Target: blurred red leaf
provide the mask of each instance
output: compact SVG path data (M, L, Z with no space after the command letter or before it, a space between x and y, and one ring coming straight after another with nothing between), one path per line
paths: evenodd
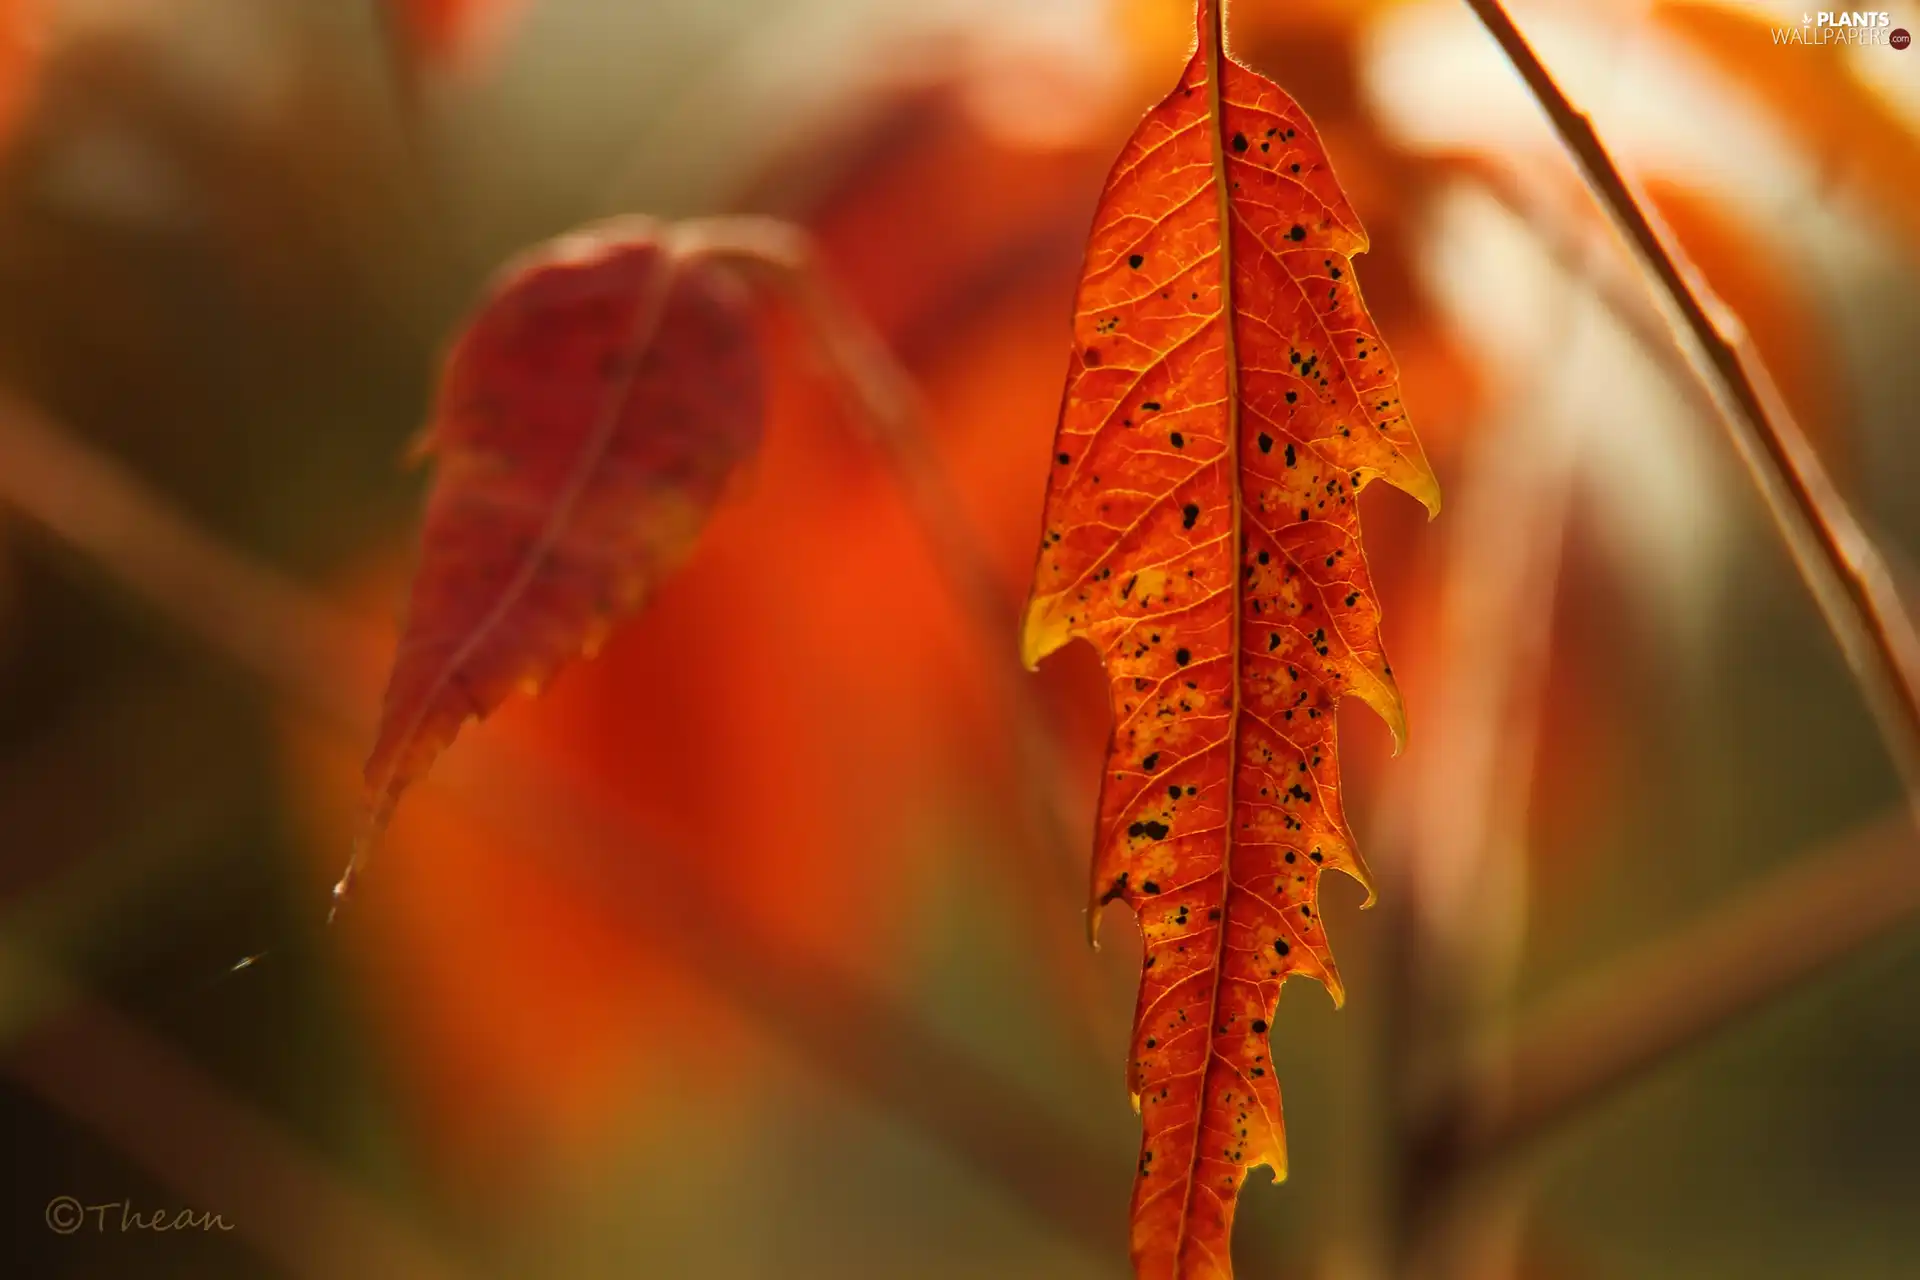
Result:
M1263 1163L1285 1176L1284 1130L1267 1032L1284 979L1300 972L1342 991L1317 910L1320 871L1331 866L1368 882L1342 810L1334 715L1345 693L1360 695L1403 736L1403 711L1380 641L1380 613L1359 536L1358 491L1382 477L1438 511L1439 490L1401 405L1398 372L1356 290L1350 258L1368 243L1310 121L1279 88L1226 56L1217 0L1199 0L1199 45L1176 88L1149 114L1115 164L1095 219L1076 307L1074 345L1023 648L1029 664L1078 637L1104 654L1115 726L1103 780L1093 881L1097 904L1121 897L1138 913L1146 945L1131 1057L1130 1086L1144 1119L1133 1205L1132 1254L1140 1277L1229 1277L1232 1210L1248 1168Z
M838 392L808 369L808 341L776 312L766 333L768 425L750 489L718 508L689 562L648 604L644 624L617 628L600 659L573 667L540 699L509 699L474 742L461 742L396 816L378 889L365 897L355 932L373 948L369 999L382 1009L396 1068L413 1086L435 1153L482 1184L524 1173L532 1156L606 1141L608 1113L633 1110L651 1071L684 1066L740 1110L757 1095L737 1076L723 1001L685 991L684 959L647 922L675 905L625 879L590 887L555 870L594 859L557 828L536 850L461 814L455 782L465 752L523 752L631 821L633 846L655 851L756 930L892 986L911 973L933 907L927 870L957 815L996 840L1014 765L980 650L877 452L850 446ZM837 177L800 215L862 313L879 318L890 346L917 353L941 454L1014 594L1027 571L1038 495L1021 479L1035 443L1028 430L1059 403L1051 341L1103 160L1094 150L1040 155L985 138L949 91L878 103L839 163L810 162ZM294 741L295 788L311 802L311 851L329 872L351 830L350 762L317 744ZM394 595L400 556L383 550L348 593L355 613ZM1045 681L1072 712L1091 691L1092 664L1059 663ZM505 972L515 993L565 985L567 1000L521 999L512 1019L497 1014ZM1075 750L1089 774L1106 729L1087 718ZM982 228L981 193L1003 192L1017 213ZM929 197L917 179L932 170L972 199ZM768 751L769 742L806 742L806 751ZM607 946L606 921L630 921Z
M0 0L0 143L9 138L24 112L32 93L40 62L39 31L41 16L41 0Z
M365 765L370 839L377 837L406 787L430 766L466 719L486 716L516 688L537 690L570 658L597 650L616 619L640 606L661 577L682 559L737 465L758 447L763 424L761 370L748 300L740 284L711 265L680 253L666 229L632 219L563 238L511 267L470 322L448 359L434 418L420 446L438 458L407 619L388 684L375 745Z
M526 0L391 0L390 20L411 63L436 69L453 66L483 54L502 34Z

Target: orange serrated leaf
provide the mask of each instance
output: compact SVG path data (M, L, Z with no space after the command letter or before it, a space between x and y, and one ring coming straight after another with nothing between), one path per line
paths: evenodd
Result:
M490 714L515 688L538 690L566 660L596 651L614 621L641 606L655 583L683 557L736 467L759 446L763 415L760 361L747 291L720 267L678 248L670 229L637 218L563 237L509 267L455 345L447 361L434 417L419 446L438 460L406 622L388 684L376 742L365 766L370 839L377 838L403 791L453 739L464 720Z
M1138 914L1146 945L1129 1074L1144 1133L1132 1208L1132 1257L1141 1278L1229 1277L1232 1212L1247 1169L1264 1163L1285 1177L1284 1130L1267 1034L1284 978L1303 972L1343 995L1316 906L1320 872L1334 867L1371 886L1341 810L1334 711L1349 691L1374 706L1401 740L1405 717L1380 641L1379 613L1360 540L1357 493L1382 476L1438 512L1439 490L1401 406L1397 371L1358 295L1350 259L1368 245L1310 122L1286 93L1225 54L1218 0L1198 0L1198 46L1179 83L1138 128L1111 172L1094 220L1076 307L1075 339L1022 647L1029 665L1078 636L1103 652L1115 720L1101 794L1092 881L1095 907L1120 897Z

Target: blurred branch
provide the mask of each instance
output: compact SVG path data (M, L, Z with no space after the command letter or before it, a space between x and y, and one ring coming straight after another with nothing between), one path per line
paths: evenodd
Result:
M477 781L455 797L490 821L527 824L523 795L537 792L552 799L521 832L530 848L551 847L555 821L571 823L598 854L593 865L652 877L651 900L678 893L677 910L649 912L645 927L654 934L673 929L662 954L686 958L694 975L733 998L751 1001L758 1019L859 1096L889 1112L971 1167L1054 1230L1063 1231L1099 1257L1117 1249L1125 1230L1116 1208L1125 1198L1107 1184L1128 1162L1108 1159L1021 1089L929 1031L919 1019L851 974L801 954L786 940L753 936L736 914L723 937L703 926L723 915L683 876L658 883L670 863L578 784L536 758L508 752L483 735L474 754ZM296 586L221 545L110 461L60 433L32 407L0 394L0 499L86 555L132 595L216 651L227 656L336 729L364 738L377 692L355 679L360 633Z
M1500 1163L1558 1125L1606 1098L1651 1068L1791 992L1920 916L1920 840L1904 813L1895 812L1817 852L1806 854L1688 926L1643 946L1551 996L1511 1034L1511 1049L1501 1052L1492 1033L1466 1056L1470 1065L1459 1078L1429 1077L1416 1111L1425 1118L1429 1176L1461 1177Z
M688 238L691 250L767 275L797 310L873 445L879 450L952 593L972 622L1016 738L1023 777L1040 780L1025 786L1032 819L1057 867L1077 865L1073 825L1061 812L1057 800L1068 788L1050 785L1063 776L1062 752L1051 728L1029 694L1015 645L1016 612L994 567L980 551L981 541L931 442L921 399L913 382L866 319L840 293L822 269L810 239L796 227L773 219L717 218L681 224L674 231Z
M1907 800L1916 821L1920 821L1920 637L1904 608L1885 560L1845 502L1746 339L1740 325L1657 226L1649 205L1635 195L1585 115L1573 107L1498 0L1466 0L1522 76L1600 201L1659 290L1688 353L1721 410L1722 419L1861 685L1905 784Z
M131 1205L138 1212L185 1209L216 1214L271 1259L280 1273L319 1280L349 1274L447 1280L460 1273L430 1245L294 1145L270 1120L230 1098L191 1063L12 944L0 942L0 1005L9 1023L38 1022L29 1030L8 1027L10 1043L0 1068L23 1087L92 1129L192 1203L172 1206Z
M1488 1032L1457 1069L1428 1073L1412 1104L1414 1160L1435 1188L1424 1209L1434 1212L1506 1175L1509 1157L1662 1062L1826 971L1920 913L1920 841L1912 827L1920 812L1920 644L1886 561L1837 491L1740 328L1654 222L1584 117L1566 99L1497 0L1467 0L1526 81L1641 266L1657 285L1694 371L1708 393L1857 676L1905 782L1909 811L1787 869L1677 934L1654 942L1567 988L1517 1028ZM1655 352L1665 348L1621 280L1597 279L1595 290L1631 331ZM1580 255L1570 236L1549 237L1549 247L1563 264ZM1495 197L1516 208L1511 191L1492 181Z
M1028 844L1010 870L1035 892L1016 896L1039 909L1034 933L1065 946L1065 935L1050 927L1056 905L1069 903L1092 916L1075 868L1084 864L1083 841L1060 805L1075 789L1067 783L1060 743L1033 696L1031 684L1016 655L1017 614L930 439L923 402L912 379L860 311L845 299L822 266L809 236L792 224L765 218L733 217L684 222L672 228L690 252L724 261L769 280L796 311L853 412L852 417L881 456L948 589L969 620L1015 744L1015 778L1024 802ZM1123 1038L1120 1028L1101 1024L1101 1011L1109 1007L1076 954L1061 954L1053 967L1070 985L1065 1001L1089 1046L1099 1051Z
M361 729L360 694L340 688L341 655L355 652L354 630L285 580L233 552L171 509L137 480L56 428L39 410L0 389L0 504L12 507L108 573L122 586L180 629L249 670L264 675L304 707L318 711L338 725Z
M1391 790L1387 803L1406 825L1397 890L1407 901L1394 947L1389 1034L1381 1038L1381 1076L1394 1081L1393 1101L1404 1098L1406 1068L1432 1046L1448 1046L1511 1005L1523 958L1528 915L1528 831L1571 499L1584 439L1577 419L1555 401L1569 395L1562 365L1548 360L1528 373L1528 385L1477 438L1459 467L1467 482L1455 505L1445 550L1438 632L1438 720L1450 726L1449 739L1440 750L1416 750L1413 770ZM1412 1280L1509 1280L1517 1271L1531 1186L1524 1178L1443 1216L1424 1212L1434 1188L1418 1163L1419 1143L1396 1140L1387 1187L1395 1230L1381 1235L1392 1255L1383 1273ZM1571 286L1558 291L1547 322L1554 328L1552 350L1571 352L1583 312ZM1503 1060L1495 1055L1481 1087L1497 1092ZM1389 1109L1387 1124L1404 1127L1410 1118Z
M213 863L230 850L217 836L234 812L230 781L255 762L229 722L206 714L206 680L147 686L106 685L41 734L0 773L0 814L6 814L7 855L0 871L0 938L63 966L78 962L110 918L127 918L132 902L182 880L221 873ZM0 1008L0 1048L7 1040L8 1013ZM115 938L117 954L126 952L124 930Z
M420 125L421 89L414 38L400 0L368 0L372 12L370 16L385 79L410 142L418 141L412 135Z
M494 753L480 756L457 790L459 802L483 821L526 847L578 851L559 871L582 882L587 901L634 906L631 918L612 917L615 928L648 935L699 978L859 1098L907 1123L1033 1212L1044 1225L1078 1241L1094 1257L1116 1257L1123 1241L1128 1161L1123 1151L1102 1152L1025 1091L929 1030L919 1018L854 974L781 940L752 936L751 927L684 872L689 862L651 843L636 843L628 819L550 774L527 773L540 762Z

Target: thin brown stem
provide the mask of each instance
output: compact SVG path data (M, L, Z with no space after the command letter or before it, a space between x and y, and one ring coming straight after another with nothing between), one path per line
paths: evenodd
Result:
M938 567L977 633L1016 738L1024 776L1038 780L1027 787L1030 810L1058 867L1072 867L1080 860L1058 799L1068 788L1046 785L1062 776L1062 752L1052 729L1028 693L1013 639L1017 615L995 568L980 551L982 543L929 439L922 402L912 379L863 316L843 296L821 268L810 238L792 225L768 219L726 218L683 224L675 230L695 251L767 271L794 305L856 411L855 417L885 460Z
M1678 335L1718 405L1736 447L1856 675L1904 781L1909 808L1920 822L1920 637L1902 604L1888 565L1831 480L1733 316L1688 263L1609 154L1586 116L1573 107L1498 0L1466 0L1526 82L1599 200L1658 290Z
M1015 610L929 437L924 408L914 381L858 309L841 294L820 264L810 236L787 222L740 216L681 223L671 230L686 252L716 258L768 279L793 306L853 410L852 415L887 467L908 512L971 627L1015 747L1015 776L1025 808L1026 843L1012 872L1036 892L1020 896L1039 909L1033 929L1048 940L1085 1048L1104 1054L1122 1035L1102 1014L1109 1006L1081 956L1064 951L1065 936L1051 926L1057 910L1083 907L1084 839L1061 805L1076 789L1067 782L1063 750L1017 659Z

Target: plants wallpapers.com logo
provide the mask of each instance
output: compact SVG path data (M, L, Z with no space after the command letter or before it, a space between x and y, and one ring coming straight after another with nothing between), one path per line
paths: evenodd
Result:
M1911 35L1906 29L1892 26L1892 14L1887 11L1818 11L1803 13L1800 25L1772 28L1773 42L1778 45L1846 46L1851 45L1884 45L1902 51L1911 45Z
M1837 12L1822 11L1815 15L1803 15L1803 25L1821 28L1885 28L1891 26L1891 15L1887 12Z

